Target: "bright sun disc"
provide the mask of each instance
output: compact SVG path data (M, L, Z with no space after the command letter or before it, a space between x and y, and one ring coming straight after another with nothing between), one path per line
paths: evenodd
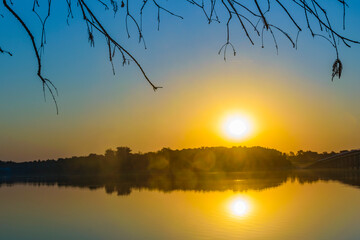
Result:
M236 139L240 139L245 137L249 134L251 129L251 125L247 118L244 117L239 115L233 115L226 118L223 124L223 130L226 135L230 138Z

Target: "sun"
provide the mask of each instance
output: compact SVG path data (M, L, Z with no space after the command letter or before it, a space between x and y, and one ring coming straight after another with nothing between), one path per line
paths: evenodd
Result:
M252 127L251 123L248 118L242 115L238 114L232 114L227 116L224 120L222 124L222 129L224 133L228 138L235 139L235 140L242 139L246 137L251 133Z

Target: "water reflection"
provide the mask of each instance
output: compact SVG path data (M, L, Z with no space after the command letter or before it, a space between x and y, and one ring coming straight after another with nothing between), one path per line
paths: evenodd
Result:
M328 171L324 170L320 171L308 170L300 171L257 172L196 174L192 172L184 172L175 175L157 174L132 175L116 176L75 176L71 175L67 176L30 176L0 176L0 187L6 185L10 186L16 184L43 185L65 187L76 187L92 189L104 188L107 194L117 193L117 195L129 195L135 190L154 190L163 192L180 191L199 191L203 192L212 191L222 191L231 190L236 192L240 192L248 190L261 190L280 186L289 180L296 181L300 183L311 183L319 181L337 181L355 187L360 187L360 171L356 170ZM244 208L240 203L238 209Z
M174 176L162 175L137 175L117 177L92 176L84 177L68 176L18 177L0 176L0 239L12 240L25 239L47 240L68 239L170 239L174 240L193 239L274 239L278 240L299 239L323 240L336 239L358 239L360 232L358 225L360 191L357 188L360 184L358 171L331 172L327 171L297 171L293 172L258 173L206 174L201 175L186 173ZM92 189L84 192L78 188ZM127 197L118 197L115 193Z
M251 204L248 200L241 197L234 197L230 200L229 209L232 215L239 217L244 217L250 213L251 209Z

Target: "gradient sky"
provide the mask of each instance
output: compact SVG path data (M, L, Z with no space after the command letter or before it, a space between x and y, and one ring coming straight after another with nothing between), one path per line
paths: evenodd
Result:
M47 43L44 55L44 75L52 80L59 90L58 100L60 111L58 116L50 99L44 102L41 84L36 75L36 63L29 39L16 21L0 6L0 13L4 15L0 20L0 46L13 52L14 56L0 55L0 159L19 161L86 155L90 153L102 153L108 148L119 146L128 146L136 152L155 151L167 146L174 149L207 146L263 146L285 151L309 150L326 151L359 148L360 144L360 78L359 58L360 46L355 45L350 49L341 46L340 57L344 64L343 78L331 82L331 67L336 57L334 51L326 41L311 38L308 31L301 33L297 52L280 34L278 38L280 49L277 55L270 36L266 36L264 50L258 38L254 47L249 44L238 24L234 22L232 26L232 41L237 51L237 57L229 56L227 63L216 53L225 40L225 24L208 24L199 10L181 1L168 1L167 6L183 16L184 21L162 13L159 32L156 23L156 10L149 8L144 17L144 32L148 49L144 51L143 44L138 44L135 28L131 28L133 37L128 41L123 27L124 17L120 12L114 19L110 12L101 15L106 26L138 59L153 82L165 88L154 93L134 64L123 68L119 57L115 63L116 75L113 77L104 39L96 35L95 48L89 47L85 26L76 7L73 13L78 17L66 24L65 1L54 1L52 15L47 26ZM220 129L221 121L230 112L238 112L251 117L255 131L245 139L237 141L227 139ZM360 2L351 2L347 15L347 36L359 40ZM38 31L38 21L31 11L32 4L14 0L14 7L24 18L34 30ZM336 0L329 4L329 11L339 18L341 11ZM282 19L275 9L274 21ZM340 28L340 20L334 24Z

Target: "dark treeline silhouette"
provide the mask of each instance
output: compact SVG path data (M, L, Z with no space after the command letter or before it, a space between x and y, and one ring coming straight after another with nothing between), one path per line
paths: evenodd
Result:
M260 147L236 147L230 148L218 147L176 150L165 148L157 152L151 152L143 154L139 153L131 153L130 149L126 147L118 147L115 151L110 149L106 151L104 155L91 154L88 156L83 157L61 158L57 160L36 161L19 163L11 162L0 162L0 174L5 175L40 175L44 176L53 175L99 175L156 174L185 175L189 173L216 172L228 172L251 171L292 169L294 165L287 159L287 155L273 149L268 149Z
M173 150L166 148L156 152L143 153L132 153L130 148L126 147L119 147L115 150L109 149L102 155L96 154L90 154L86 156L66 158L60 158L57 160L49 160L25 162L18 163L9 161L0 161L0 175L25 175L40 176L63 175L80 175L84 176L103 175L149 174L185 175L189 172L195 173L214 172L228 172L280 170L306 167L318 161L338 154L334 152L327 153L327 152L320 153L300 150L296 154L292 152L286 154L276 150L259 147L234 147L230 148L220 147L207 147L191 149ZM339 153L349 152L345 150Z
M177 191L198 191L202 192L213 191L225 191L229 190L237 192L252 190L263 190L280 186L289 180L293 181L297 181L301 184L312 183L319 181L335 181L355 187L360 188L360 171L352 170L339 170L335 171L325 170L289 170L287 171L260 172L216 173L200 173L188 172L187 174L179 175L150 174L134 175L103 176L99 175L95 176L77 176L73 175L61 176L0 176L0 187L7 186L12 186L18 184L23 184L37 186L50 186L83 188L92 190L104 188L107 194L115 193L118 195L128 195L137 190L145 190L166 192Z

